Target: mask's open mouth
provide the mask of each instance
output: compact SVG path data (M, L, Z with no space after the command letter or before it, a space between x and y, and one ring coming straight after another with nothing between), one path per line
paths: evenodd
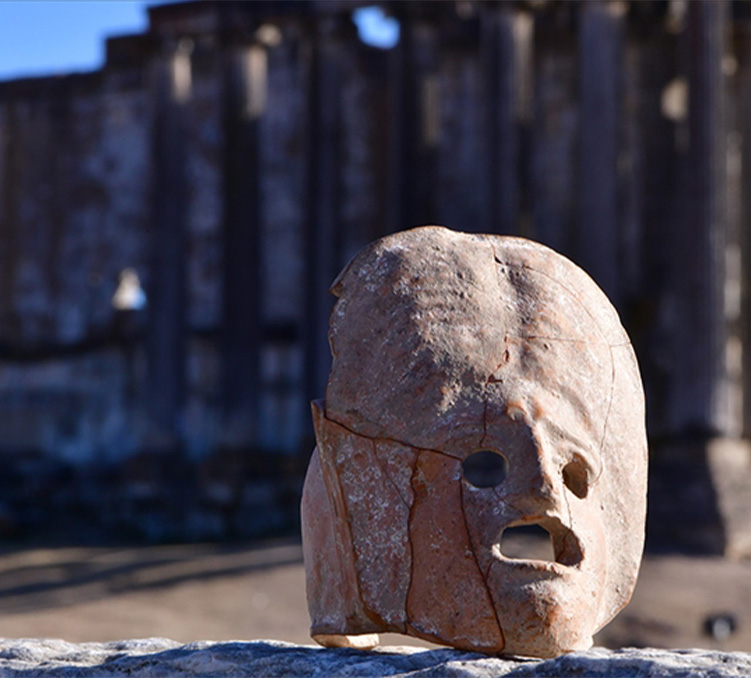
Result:
M504 559L515 561L553 562L567 566L575 566L581 563L583 556L580 543L573 531L566 527L558 519L550 519L540 523L533 523L506 527L502 533L499 546L500 554Z

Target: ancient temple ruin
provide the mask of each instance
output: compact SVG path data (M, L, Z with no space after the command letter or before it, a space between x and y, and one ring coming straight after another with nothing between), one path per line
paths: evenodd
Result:
M653 466L652 531L700 548L740 552L751 549L751 537L737 520L750 507L751 383L747 254L751 215L751 11L743 2L392 2L383 6L400 24L399 44L389 50L369 46L359 37L352 13L368 3L331 0L258 2L188 2L151 7L146 33L108 39L106 62L97 72L0 82L0 449L7 472L0 484L0 526L37 525L41 519L28 506L98 515L117 525L170 523L165 476L195 512L151 536L253 534L294 520L296 491L311 448L308 401L321 395L329 366L327 330L331 280L357 249L381 234L435 222L468 231L525 235L552 246L585 268L613 300L634 342L645 380ZM145 304L112 304L125 271ZM276 519L263 513L271 505L285 507Z

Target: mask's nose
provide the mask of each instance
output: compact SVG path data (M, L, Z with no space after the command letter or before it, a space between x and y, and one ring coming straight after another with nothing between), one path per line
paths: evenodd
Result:
M563 478L552 456L541 441L535 439L532 447L523 462L524 466L520 479L523 485L518 489L527 488L517 494L517 507L524 515L525 519L535 520L554 515L560 515L565 509Z

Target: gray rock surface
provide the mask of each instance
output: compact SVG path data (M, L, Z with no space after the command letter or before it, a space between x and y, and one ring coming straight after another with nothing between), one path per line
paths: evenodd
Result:
M325 649L273 641L231 642L197 642L184 645L167 639L153 638L105 643L76 644L50 639L0 640L0 678L50 676L60 676L82 678L98 676L197 676L273 678L284 676L325 678L340 676L438 677L487 678L501 676L633 676L690 676L715 678L751 675L751 653L698 650L625 649L616 651L597 648L548 660L497 658L449 649L426 650L414 647L382 647L376 650Z

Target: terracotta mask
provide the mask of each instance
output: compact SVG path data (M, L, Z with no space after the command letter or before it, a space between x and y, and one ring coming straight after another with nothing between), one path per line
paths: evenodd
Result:
M383 238L362 250L338 277L331 291L338 297L331 319L330 338L333 360L325 401L313 404L317 445L307 474L302 503L303 542L312 637L325 645L373 646L379 632L394 631L467 650L544 657L591 647L593 634L615 616L631 597L640 562L644 535L647 454L643 392L634 352L612 305L584 271L550 249L525 239L457 233L440 227L422 227ZM550 534L555 560L518 559L503 554L500 544L504 529L534 525ZM483 455L497 460L495 480L477 485L467 475L473 460Z

